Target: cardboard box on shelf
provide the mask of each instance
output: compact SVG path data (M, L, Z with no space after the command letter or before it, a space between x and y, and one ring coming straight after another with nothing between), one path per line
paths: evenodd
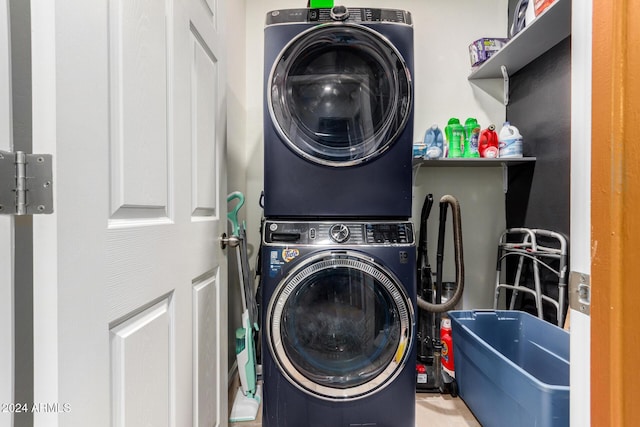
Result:
M510 39L504 38L482 38L475 41L469 45L469 50L471 65L473 67L479 66L503 47Z
M537 16L539 15L552 4L557 0L535 0L534 3L534 7L535 15Z

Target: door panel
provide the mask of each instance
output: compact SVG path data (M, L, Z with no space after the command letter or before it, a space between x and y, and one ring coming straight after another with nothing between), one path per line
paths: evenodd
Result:
M171 350L174 346L172 342L171 327L172 320L171 316L172 310L170 299L166 298L135 316L111 328L111 356L112 360L114 409L113 414L114 426L134 426L151 425L161 427L171 426L170 408L170 391L173 387L169 369L171 365ZM156 397L153 401L149 401L148 395Z
M218 91L217 84L218 84L217 59L195 27L191 26L192 57L191 68L192 83L191 88L192 110L192 156L193 172L192 185L193 217L216 215L217 186L216 169L210 166L216 164L216 113L216 103Z
M220 353L220 331L216 327L216 309L218 302L218 276L210 276L196 282L193 287L194 325L194 353L196 357L194 361L194 388L196 395L194 402L194 426L214 426L222 414L220 405L215 403L217 397L224 388L225 384L221 384L218 379L217 367L213 362Z
M55 214L34 219L34 290L36 401L66 404L69 411L35 414L35 426L205 426L226 425L227 356L226 261L217 239L226 229L225 209L226 203L224 78L221 35L212 17L224 15L201 1L102 0L100 4L75 0L33 0L32 9L34 99L34 151L54 154Z
M165 2L131 1L120 0L110 2L109 15L109 37L111 140L111 186L112 213L114 218L151 217L167 216L168 184L168 111L171 107L168 103L168 95L169 41L166 22L172 18Z

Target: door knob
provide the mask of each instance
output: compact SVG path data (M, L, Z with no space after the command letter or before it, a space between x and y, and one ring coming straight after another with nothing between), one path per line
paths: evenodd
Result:
M238 237L234 236L227 237L227 233L222 233L222 234L220 238L220 245L221 249L225 250L227 246L231 247L235 247L239 245L240 241Z

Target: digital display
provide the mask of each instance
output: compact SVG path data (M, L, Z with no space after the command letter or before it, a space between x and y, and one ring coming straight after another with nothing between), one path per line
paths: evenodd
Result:
M409 238L405 224L372 224L367 226L367 240L371 243L409 243Z

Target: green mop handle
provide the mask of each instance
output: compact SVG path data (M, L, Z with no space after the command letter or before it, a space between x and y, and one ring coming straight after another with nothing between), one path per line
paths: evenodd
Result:
M227 197L227 202L230 202L235 199L238 199L239 201L233 209L227 214L227 218L231 221L232 225L232 235L236 236L240 236L240 228L238 220L238 213L241 208L245 202L245 198L243 194L239 191L231 192Z

